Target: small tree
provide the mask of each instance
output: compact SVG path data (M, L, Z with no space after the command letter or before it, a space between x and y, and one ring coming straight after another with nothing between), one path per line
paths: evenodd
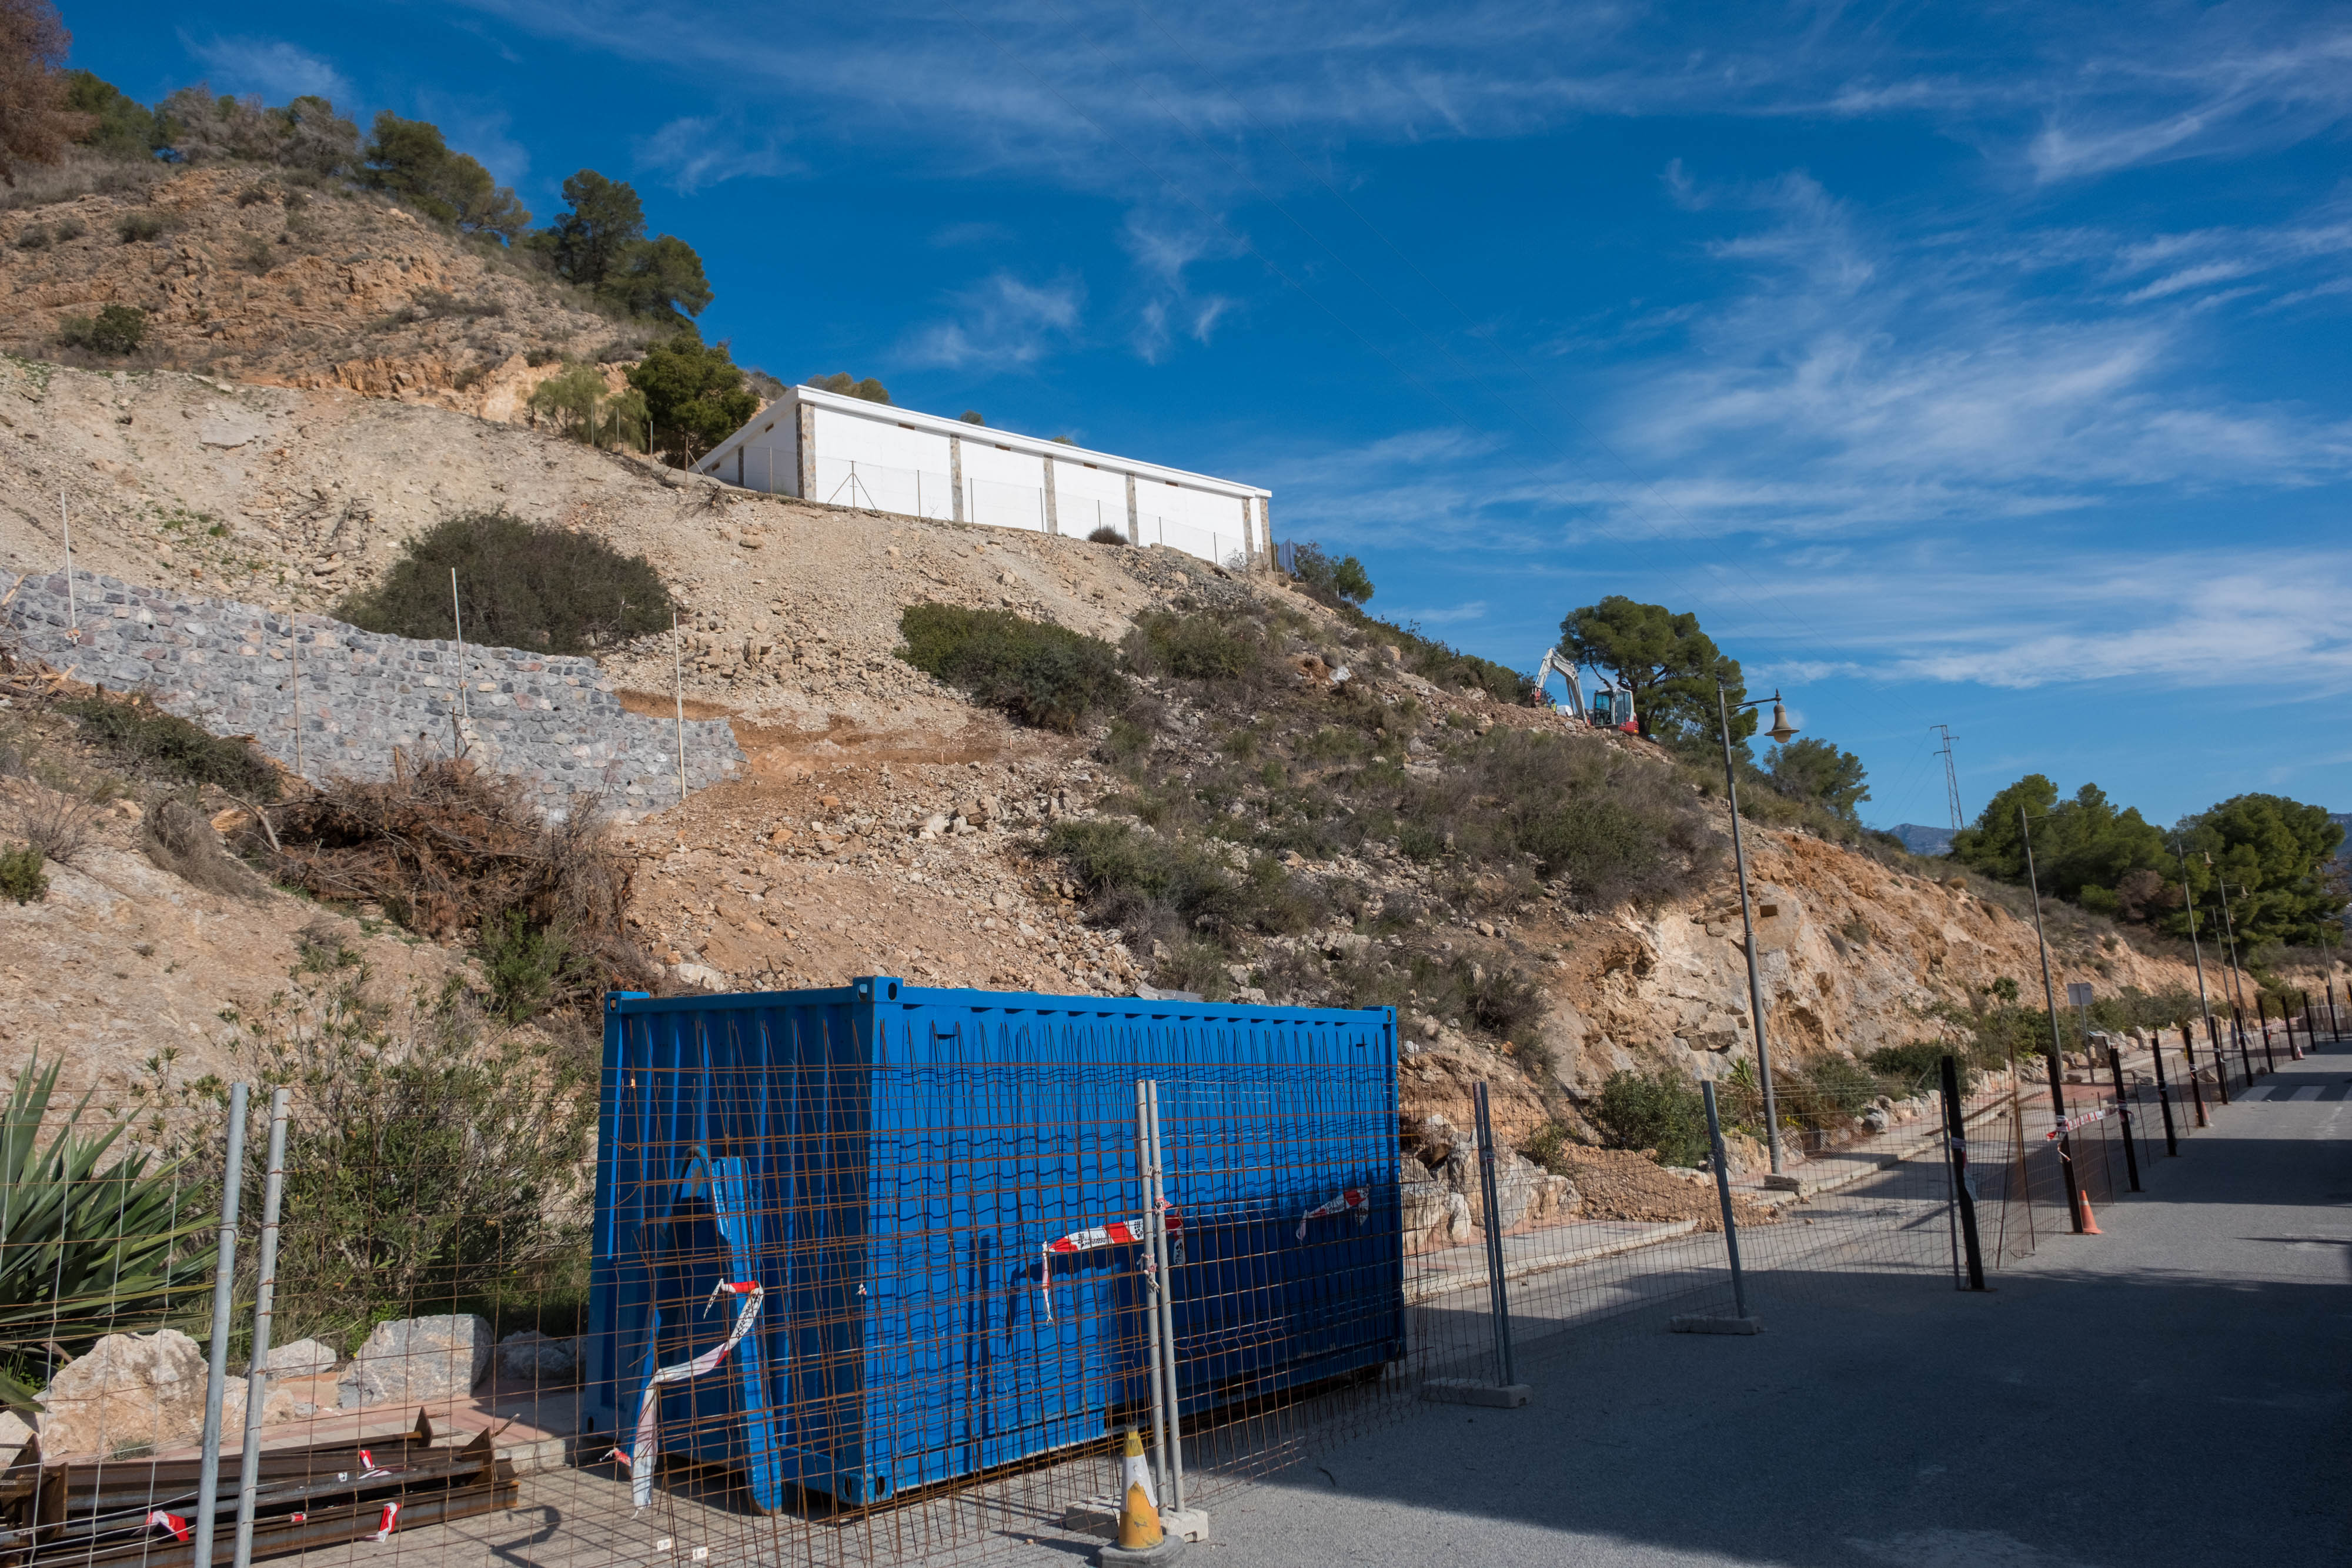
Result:
M420 211L463 232L491 235L511 242L530 222L530 215L509 188L499 186L487 169L473 157L449 150L439 128L426 121L404 120L387 111L377 114L364 152L364 181L403 198Z
M655 443L676 466L687 465L749 421L760 407L758 397L745 387L743 371L731 361L726 342L706 346L690 329L648 348L642 359L626 371L631 385L643 396Z
M1741 743L1758 727L1756 714L1738 710L1746 694L1738 662L1724 655L1700 628L1696 615L1613 594L1594 604L1570 612L1562 623L1560 647L1577 660L1609 672L1631 694L1642 735L1663 739L1713 738L1719 733L1717 683L1728 689L1733 740Z
M0 182L14 186L19 163L45 163L57 158L68 141L88 133L92 121L68 105L63 65L72 40L51 0L0 0Z
M418 639L450 639L456 632L450 590L453 567L465 612L467 642L566 654L591 653L670 626L673 602L657 572L643 556L625 556L596 536L531 524L501 509L455 516L410 541L403 555L374 586L353 594L337 608L338 616L366 630Z
M95 318L66 317L60 321L58 337L61 344L107 354L126 355L138 350L143 342L148 319L144 310L114 303L102 308Z
M1324 551L1318 544L1311 541L1297 545L1293 551L1291 575L1314 596L1328 603L1360 606L1374 597L1375 588L1359 559L1352 556L1336 558Z
M871 377L859 380L844 371L822 376L812 376L803 384L811 387L883 404L891 404L893 400L882 383ZM963 417L965 422L979 424L985 423L969 410Z
M1778 791L1792 799L1816 803L1844 821L1858 822L1858 803L1871 799L1862 759L1825 740L1807 737L1771 748L1764 765Z

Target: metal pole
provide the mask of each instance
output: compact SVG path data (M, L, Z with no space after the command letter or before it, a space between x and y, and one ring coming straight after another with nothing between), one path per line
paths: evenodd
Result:
M2077 1235L2086 1232L2081 1193L2076 1180L2063 1091L2063 1049L2037 881L2030 838L2030 824L2022 801L2019 807L2021 837L2028 862L2030 885L2050 1024L2051 1042L2048 1061L2052 1098L2057 1121L2062 1173L2073 1229Z
M1157 1269L1157 1251L1147 1240L1144 1254L1146 1290L1142 1304L1153 1437L1152 1458L1156 1494L1162 1498L1172 1498L1167 1461L1169 1448L1161 1361L1161 1341L1157 1316L1160 1282ZM1150 1103L1147 1082L1135 1082L1137 1174L1148 1235L1150 1226Z
M2263 1042L2267 1072L2274 1074L2276 1070L2276 1062L2266 1015L2266 1003L2262 993L2257 991L2256 1003L2259 1032Z
M462 615L459 604L457 569L453 566L450 570L453 605L453 622L458 668L458 692L461 721L470 723L469 697L467 691L467 678L462 627Z
M2200 1007L2210 1035L2213 1029L2212 1014L2201 959L2201 941L2198 935L2196 898L2190 886L2183 843L2175 839L2176 854L2181 868L2183 890L2198 981ZM2199 1106L2200 1125L2205 1124L2200 1094ZM2194 1071L2193 1055L2191 1061L2192 1082ZM2217 1077L2221 1069L2217 1055Z
M2212 1025L2209 1019L2209 1045L2214 1059L2216 1069L2217 1088L2221 1103L2226 1106L2231 1103L2227 1073L2226 1051L2220 1038L2217 1025Z
M2194 1060L2194 1038L2193 1024L2184 1021L2181 1026L2183 1030L2184 1058L2189 1071L2196 1124L2199 1128L2210 1126L2210 1119L2201 1092L2201 1084Z
M289 659L292 670L291 683L296 767L297 775L307 784L307 776L303 763L302 733L302 715L299 648L299 624L294 618L294 612L289 608Z
M218 1488L223 1405L233 1294L238 1203L243 1168L247 1085L242 1082L232 1085L222 1207L217 1239L205 1410L201 1435L199 1494L191 1563L198 1568L208 1568L212 1562Z
M2134 1140L2134 1130L2128 1104L2125 1097L2120 1054L2115 1045L2109 1044L2108 1052L2118 1113L2122 1124L2124 1148L2130 1191L2142 1191Z
M257 1290L249 1365L234 1563L235 1568L250 1568L268 1378L267 1364L271 1344L275 1277L290 1091L281 1087L273 1092L265 1194L265 1208L259 1245Z
M1727 694L1718 684L1718 710L1738 875L1759 1078L1766 1125L1770 1171L1777 1176L1782 1172L1782 1153L1768 1051L1765 1016L1761 998L1754 929L1749 906L1747 871L1729 737Z
M1948 1155L1965 1252L1969 1291L1987 1291L1974 1195L1968 1166L1965 1111L1955 1058L1947 1052L1940 1062L1946 1126Z
M2160 1028L2151 1031L2151 1052L2168 1156L2178 1157L2178 1143L2168 1082L2162 1062L2163 1047Z
M683 731L682 661L682 635L677 613L673 611L674 693L676 704L675 736L680 807L686 802L687 791Z
M2226 881L2217 880L2217 887L2221 894L2224 908L2225 929L2232 999L2242 1015L2244 1006L2239 963L2234 938L2234 921ZM2207 855L2209 866L2211 859ZM2242 884L2241 891L2247 891Z
M1496 1150L1490 1117L1487 1082L1480 1080L1475 1089L1475 1126L1485 1214L1485 1228L1490 1301L1499 1375L1497 1386L1510 1388L1516 1382L1496 1173Z
M1173 1507L1180 1511L1186 1508L1186 1479L1183 1467L1180 1371L1173 1322L1174 1270L1166 1223L1165 1180L1157 1081L1146 1081L1150 1177L1149 1235L1158 1256L1160 1279L1159 1311L1162 1344L1161 1365L1164 1381Z
M1727 1166L1727 1154L1720 1128L1715 1082L1702 1079L1701 1087L1710 1145L1711 1163L1715 1171L1735 1305L1735 1315L1743 1321L1748 1317Z
M68 602L68 632L71 640L79 641L78 614L71 553L69 516L66 490L60 486L60 513L63 539L65 572Z

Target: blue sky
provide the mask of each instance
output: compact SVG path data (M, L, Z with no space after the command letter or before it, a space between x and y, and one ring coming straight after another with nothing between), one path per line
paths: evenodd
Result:
M76 59L146 100L194 79L271 99L318 90L362 120L381 108L435 120L548 218L562 178L583 165L636 183L653 223L700 249L719 295L702 325L772 373L879 375L900 402L1270 486L1278 533L1360 554L1381 589L1371 609L1530 669L1570 609L1613 591L1693 611L1761 689L1782 685L1806 729L1861 753L1874 779L1873 822L1945 821L1931 724L1950 726L1968 810L2024 770L2104 787L2160 821L2251 789L2352 809L2352 13L2328 5L1652 7L1631 4L1341 7L1146 0L759 9L539 0L348 5L68 3Z

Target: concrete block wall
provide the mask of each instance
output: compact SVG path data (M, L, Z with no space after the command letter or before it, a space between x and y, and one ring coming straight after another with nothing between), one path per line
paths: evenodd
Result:
M675 722L627 712L593 660L467 644L461 662L457 643L373 634L323 616L276 613L238 602L194 599L77 570L70 614L63 573L16 579L0 571L0 633L15 650L86 683L120 693L146 692L160 707L221 735L244 737L290 770L320 783L333 776L373 781L391 776L395 747L414 760L448 756L457 745L484 770L523 779L550 814L563 814L575 793L601 793L605 810L635 816L677 804L679 793ZM746 760L727 722L719 719L685 725L686 784L689 792L740 774Z

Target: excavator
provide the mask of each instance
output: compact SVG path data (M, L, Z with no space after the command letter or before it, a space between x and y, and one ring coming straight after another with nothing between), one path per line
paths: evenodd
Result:
M1600 728L1615 728L1629 734L1640 733L1629 692L1595 667L1592 673L1597 685L1587 695L1579 680L1580 668L1554 648L1546 650L1535 679L1538 691L1542 692L1552 675L1559 674L1564 680L1568 700L1563 708L1580 721Z

